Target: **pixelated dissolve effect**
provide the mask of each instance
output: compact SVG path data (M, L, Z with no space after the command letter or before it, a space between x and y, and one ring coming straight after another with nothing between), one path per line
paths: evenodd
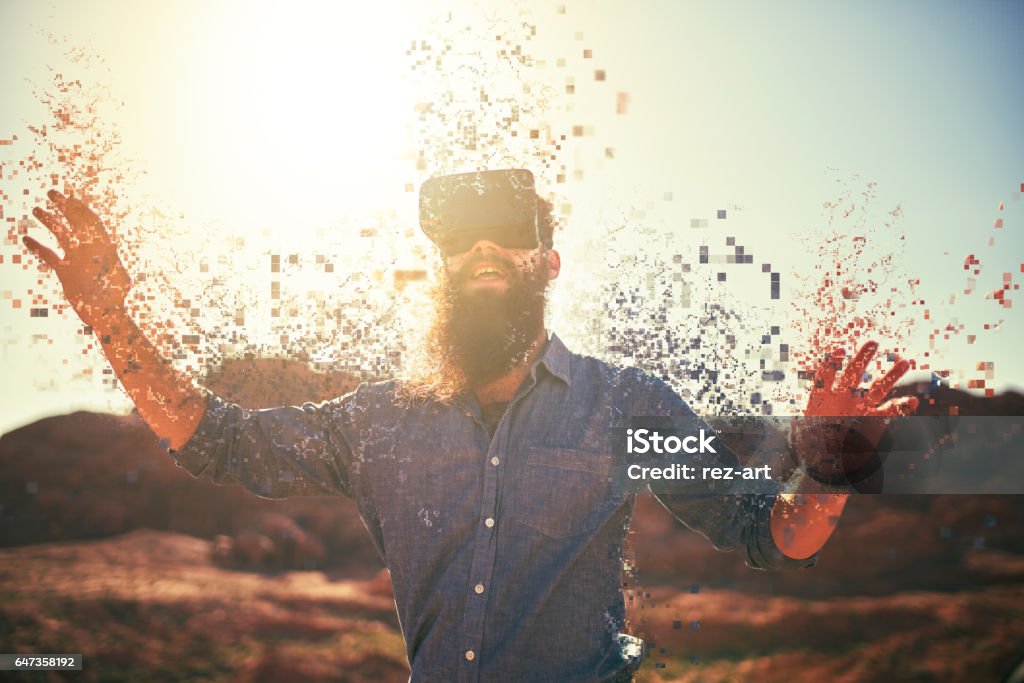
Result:
M917 293L922 279L900 269L906 241L899 228L902 209L878 210L874 183L836 175L837 195L824 202L821 226L804 226L801 241L815 246L801 264L778 264L760 257L756 244L730 231L730 207L708 216L679 215L669 196L605 198L601 214L585 226L573 224L574 202L590 173L615 165L615 148L594 121L629 116L630 93L587 42L563 6L536 15L516 7L502 13L475 7L437 19L408 45L409 82L418 103L408 116L418 140L403 190L411 194L428 176L483 168L530 167L553 201L561 224L554 241L583 266L559 284L559 308L549 324L581 351L624 365L638 365L668 380L701 415L796 414L806 399L806 372L829 348L852 348L871 338L883 343L875 371L899 354L948 381L982 389L995 377L992 363L980 358L971 379L943 365L944 343L963 336L969 342L1000 325L1019 286L1017 273L1003 273L983 289L981 248L963 259L964 286L943 301L927 302ZM130 312L176 366L196 374L214 369L225 359L256 356L289 357L365 379L397 375L416 348L435 256L412 222L385 210L371 217L326 216L314 252L294 253L226 226L197 226L155 197L137 196L131 190L142 169L121 156L116 121L119 96L104 85L103 60L55 37L51 82L35 84L50 117L1 140L9 155L1 165L6 231L0 266L35 275L27 286L2 290L2 305L19 317L73 316L60 296L58 281L21 246L20 236L42 229L28 216L51 187L84 197L105 220L133 277ZM104 384L116 385L88 330L80 328L82 354L71 362L80 378L104 372ZM981 297L991 306L992 319L974 328L958 321L960 309ZM31 335L33 344L53 344L46 331ZM539 39L545 36L562 53L547 54ZM993 231L1004 230L1001 203ZM913 341L920 330L928 331L925 345Z

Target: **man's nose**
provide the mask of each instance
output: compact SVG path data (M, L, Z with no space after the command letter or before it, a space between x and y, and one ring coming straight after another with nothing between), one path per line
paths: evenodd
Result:
M469 253L482 253L488 251L498 251L501 249L500 245L489 240L477 240L474 244Z

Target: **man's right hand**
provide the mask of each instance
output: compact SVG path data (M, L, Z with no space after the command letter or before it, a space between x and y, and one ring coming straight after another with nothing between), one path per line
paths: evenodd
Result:
M85 324L95 328L102 328L102 320L123 313L125 300L131 286L130 278L118 255L116 247L103 223L85 203L73 197L67 197L52 189L47 196L60 215L36 207L32 213L53 234L64 253L63 258L31 237L22 238L25 246L56 273L61 283L66 299Z

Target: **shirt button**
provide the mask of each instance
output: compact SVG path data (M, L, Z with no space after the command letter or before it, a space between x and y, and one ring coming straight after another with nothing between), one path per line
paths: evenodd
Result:
M472 661L475 659L475 655L474 651L470 649L465 652L465 657L467 661Z
M493 518L489 517L485 519L484 523L486 527L491 528L495 525L495 521Z
M491 458L491 463L493 466L497 466L500 462L499 457L495 456Z
M474 591L478 594L482 594L485 590L483 584L479 583L474 587Z

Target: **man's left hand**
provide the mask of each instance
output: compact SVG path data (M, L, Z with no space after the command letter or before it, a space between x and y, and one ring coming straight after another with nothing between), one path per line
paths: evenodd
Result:
M911 367L906 359L897 359L894 365L867 389L861 388L868 366L878 349L878 343L869 340L843 369L845 350L836 348L815 370L812 389L804 418L795 420L791 436L796 455L813 477L822 481L833 481L856 472L873 457L890 418L915 412L919 400L912 396L885 400L897 382ZM856 445L851 448L850 431L856 432Z

